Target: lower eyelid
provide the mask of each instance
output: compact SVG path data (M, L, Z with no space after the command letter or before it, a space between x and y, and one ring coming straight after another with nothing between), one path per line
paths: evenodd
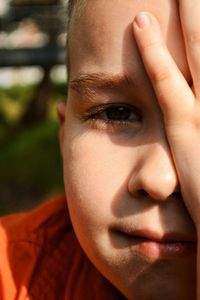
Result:
M130 136L130 133L132 137L137 133L139 132L141 128L141 124L138 122L139 123L133 122L120 122L106 121L96 118L98 119L88 119L86 123L87 125L87 129L89 129L96 130L100 132L104 132L110 134L124 134Z

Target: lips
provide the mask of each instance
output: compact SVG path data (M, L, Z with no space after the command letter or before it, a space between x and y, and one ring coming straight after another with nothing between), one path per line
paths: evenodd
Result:
M174 232L166 232L162 235L154 231L149 229L137 230L131 230L127 228L121 228L113 230L118 240L121 244L121 246L130 247L133 252L137 252L144 256L157 259L160 258L176 258L189 255L196 255L196 240L194 237L187 234Z
M188 234L181 233L175 232L166 232L162 234L160 234L154 231L149 229L137 230L126 230L128 229L123 230L119 229L119 232L121 232L121 234L124 234L130 237L145 239L160 243L164 243L183 242L194 243L196 242L196 238Z

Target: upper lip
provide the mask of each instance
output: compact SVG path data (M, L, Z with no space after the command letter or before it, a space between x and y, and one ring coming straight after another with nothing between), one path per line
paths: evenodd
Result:
M123 234L134 237L147 239L153 241L162 243L166 243L185 242L196 242L196 237L190 235L190 234L175 232L166 232L161 234L152 230L148 229L138 230L130 230L126 228L127 229L119 229L114 231L116 231L122 234Z

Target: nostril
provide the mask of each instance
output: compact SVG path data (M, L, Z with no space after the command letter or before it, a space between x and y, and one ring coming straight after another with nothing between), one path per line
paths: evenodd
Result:
M178 199L182 198L181 194L178 190L176 193L176 191L170 195L169 198L172 199Z
M168 200L177 199L181 197L181 193L179 192L174 192L171 194L158 193L151 191L152 192L148 191L148 192L143 189L140 189L134 193L134 198L138 199L139 200L147 200L145 199L156 201L164 201Z
M138 190L136 193L135 191L135 196L139 199L145 199L150 197L148 193L143 189Z

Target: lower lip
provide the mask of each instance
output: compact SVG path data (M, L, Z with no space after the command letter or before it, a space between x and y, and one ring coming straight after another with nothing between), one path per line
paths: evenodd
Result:
M147 239L140 238L128 237L129 240L131 240L131 245L130 243L131 249L135 252L137 252L142 255L146 256L150 258L172 258L170 259L184 257L190 255L196 255L196 243L188 242L159 242Z

